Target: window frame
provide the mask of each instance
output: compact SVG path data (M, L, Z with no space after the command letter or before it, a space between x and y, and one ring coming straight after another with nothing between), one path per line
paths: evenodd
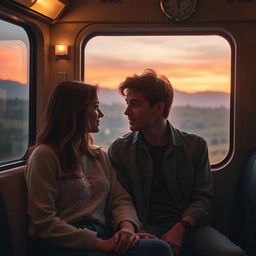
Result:
M79 52L79 58L80 60L78 73L81 80L84 81L85 76L84 71L85 70L84 63L85 63L84 56L85 48L88 42L93 38L97 36L199 36L203 36L212 35L219 36L226 40L229 43L231 52L230 68L230 106L229 129L229 148L227 153L223 160L217 163L212 164L210 163L212 171L216 171L220 170L230 162L232 158L234 153L235 137L234 138L235 130L235 119L234 115L235 111L235 79L236 47L235 40L233 36L226 29L218 28L208 28L206 27L198 29L191 28L191 27L179 30L175 29L176 30L162 28L158 30L152 28L148 29L140 29L136 28L132 29L126 27L122 29L119 26L117 30L114 25L112 28L103 26L101 29L97 26L92 25L86 28L86 30L81 32L80 38L77 38L77 42L78 40L80 45Z
M28 83L29 89L29 108L28 117L29 115L28 122L29 122L28 129L28 146L26 151L22 157L18 159L13 160L4 162L0 162L0 171L2 171L21 166L26 164L26 160L30 147L34 144L36 136L36 111L37 107L36 92L36 41L34 32L32 28L32 24L22 19L16 18L18 17L13 18L13 16L5 13L0 12L0 18L4 21L23 28L28 37L29 45L29 66L28 64L29 70L29 79Z

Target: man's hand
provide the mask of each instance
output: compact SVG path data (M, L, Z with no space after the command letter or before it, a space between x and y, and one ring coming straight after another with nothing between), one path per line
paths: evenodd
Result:
M115 247L115 241L113 236L112 238L105 240L97 238L96 237L93 249L94 249L99 251L110 252L114 251Z
M140 239L148 238L157 239L158 239L158 237L152 234L142 231L135 234L138 235Z
M182 224L178 222L166 233L160 238L164 241L165 241L171 246L174 253L174 255L178 255L180 251L180 249L182 244L185 231L185 229Z

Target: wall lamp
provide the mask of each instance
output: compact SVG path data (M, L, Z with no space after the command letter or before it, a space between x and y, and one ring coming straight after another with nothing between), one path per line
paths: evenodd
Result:
M57 59L64 58L70 58L70 47L68 45L60 44L62 45L58 44L60 45L55 45L54 50L55 56Z
M40 16L44 19L48 21L53 21L59 18L67 6L69 1L65 0L4 0L4 2L14 7L18 8L22 8L24 11L29 13L33 15Z

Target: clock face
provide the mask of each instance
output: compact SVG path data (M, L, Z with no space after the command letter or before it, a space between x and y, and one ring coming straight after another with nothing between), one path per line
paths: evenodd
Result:
M173 19L177 21L183 20L188 18L189 17L194 13L196 5L196 0L161 0L160 3L161 8L165 14L168 18Z

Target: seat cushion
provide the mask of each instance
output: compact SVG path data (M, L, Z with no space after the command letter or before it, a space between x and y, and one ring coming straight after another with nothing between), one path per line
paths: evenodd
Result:
M0 255L3 256L7 256L12 255L12 246L10 230L8 223L8 220L4 203L3 199L0 195Z
M245 162L244 166L242 170L240 181L238 187L236 200L235 205L235 218L233 224L235 235L234 233L235 238L241 245L246 251L248 255L256 255L256 152L250 152Z
M10 232L11 241L13 254L15 256L22 256L27 255L28 235L28 217L27 213L26 188L24 173L25 167L18 168L6 171L0 172L0 196L2 200L3 207L8 220L8 224Z

